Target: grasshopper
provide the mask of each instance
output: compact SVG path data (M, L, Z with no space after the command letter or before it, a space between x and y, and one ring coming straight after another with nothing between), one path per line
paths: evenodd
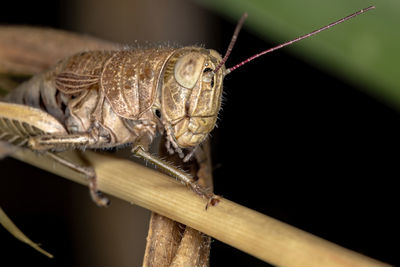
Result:
M165 134L167 150L171 153L177 153L184 161L188 161L215 126L220 107L223 82L224 77L236 69L258 57L311 36L374 8L371 6L305 35L257 54L228 69L225 65L247 15L243 15L235 29L233 36L224 57L214 50L197 47L142 49L107 51L90 51L77 54L62 60L51 69L35 76L12 91L0 103L0 141L19 147L24 146L38 152L43 153L60 163L83 174L88 178L91 197L99 207L108 205L108 200L97 190L96 175L93 169L76 164L59 156L57 152L70 149L105 148L127 145L132 145L131 153L152 163L160 169L177 178L198 194L208 200L208 204L215 205L220 199L207 189L197 184L195 178L148 152L149 148L157 133ZM12 232L13 225L2 218L0 220ZM36 244L28 240L28 244L41 251Z
M207 199L209 204L215 205L220 199L210 191L196 183L195 178L150 153L149 148L157 134L165 135L167 149L171 154L177 153L184 161L188 161L215 126L221 104L221 97L224 77L236 69L260 56L311 36L374 8L370 6L310 33L257 54L228 69L225 64L231 52L247 14L244 14L237 25L230 43L224 57L214 50L197 47L133 49L110 51L89 51L80 53L62 60L49 70L36 75L9 93L2 101L10 103L0 107L0 140L19 146L26 146L35 151L49 154L55 160L83 174L88 178L91 197L98 206L107 206L109 201L97 189L95 170L67 161L56 154L69 149L86 149L107 148L130 145L133 154L154 164L160 169L181 181L199 195ZM60 130L51 132L42 129L38 131L26 130L35 128L33 123L12 120L7 112L8 105L23 105L47 115L41 119ZM23 125L21 129L14 125Z

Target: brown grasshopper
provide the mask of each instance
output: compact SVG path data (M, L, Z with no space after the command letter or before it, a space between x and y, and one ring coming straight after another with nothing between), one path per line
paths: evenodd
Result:
M196 47L143 49L135 49L112 51L95 51L83 52L62 60L51 69L34 77L21 85L7 95L4 101L32 107L44 111L55 119L64 129L54 133L44 131L36 132L24 132L27 140L18 145L26 145L35 151L49 153L78 148L82 149L107 148L132 144L132 153L136 156L151 162L164 171L177 178L201 196L207 198L209 204L214 205L220 200L213 193L197 184L194 178L148 152L149 148L157 133L165 134L167 150L171 153L176 153L187 162L200 144L205 140L215 125L220 107L223 82L225 76L239 67L260 56L313 35L374 8L368 7L310 33L255 55L230 68L225 68L225 64L247 15L243 15L236 28L224 58L214 50ZM54 153L50 153L55 160L87 176L91 195L94 201L100 206L108 205L108 200L98 192L95 172L90 168L83 167L65 160ZM0 126L0 138L16 145L15 140L7 139L6 129L9 125Z

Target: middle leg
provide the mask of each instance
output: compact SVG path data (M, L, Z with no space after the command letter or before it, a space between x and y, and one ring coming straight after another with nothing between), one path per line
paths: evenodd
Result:
M109 200L105 197L102 194L98 189L96 175L95 171L90 167L84 167L63 158L48 150L59 151L63 151L76 148L84 148L91 145L99 145L99 142L108 142L108 139L96 138L90 133L81 133L83 134L61 135L42 135L29 138L28 145L32 150L36 151L43 152L50 157L59 163L84 175L85 175L88 180L90 194L94 202L99 206L109 206Z

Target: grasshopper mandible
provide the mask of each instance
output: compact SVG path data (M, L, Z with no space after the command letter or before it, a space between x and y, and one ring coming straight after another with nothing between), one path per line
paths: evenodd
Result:
M45 131L24 133L28 136L27 142L22 142L35 151L44 152L52 151L56 152L69 149L106 148L132 144L132 154L151 162L164 171L177 178L197 193L207 199L209 204L215 205L219 200L213 193L197 184L194 178L148 152L149 148L157 133L165 134L167 150L171 153L176 153L187 162L200 144L205 140L215 125L220 107L223 82L224 77L239 67L260 56L311 36L374 8L371 6L310 33L257 54L230 68L225 68L225 64L247 15L245 13L236 27L230 44L224 57L214 50L195 47L143 49L133 49L114 51L95 51L83 52L62 60L51 69L35 76L12 91L3 101L30 106L46 112L62 125L63 129L56 133L50 133ZM55 160L87 176L91 195L94 201L100 206L106 206L109 201L98 192L94 170L64 160L54 153L50 153ZM1 133L6 127L0 127L0 139L7 136Z

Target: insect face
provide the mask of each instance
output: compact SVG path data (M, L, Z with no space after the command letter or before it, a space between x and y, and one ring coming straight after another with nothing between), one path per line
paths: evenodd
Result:
M188 148L195 147L203 141L214 127L216 122L221 102L222 87L225 68L221 67L215 74L214 71L218 64L222 59L220 55L214 50L208 50L201 48L182 48L175 53L168 61L164 75L164 81L161 93L162 120L166 128L171 141L175 147L184 148Z

